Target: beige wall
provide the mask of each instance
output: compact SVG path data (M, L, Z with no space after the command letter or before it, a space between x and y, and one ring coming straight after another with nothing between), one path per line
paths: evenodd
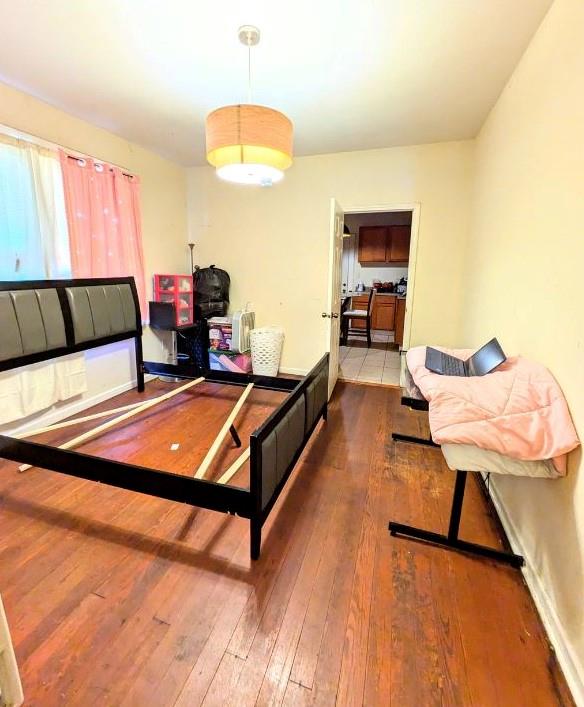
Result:
M474 217L468 251L466 290L468 305L463 317L465 342L474 346L497 334L508 354L520 353L540 361L549 367L565 391L577 429L584 436L584 5L580 0L556 0L477 139ZM564 656L564 666L583 704L584 648L584 479L580 451L571 455L567 480L553 481L504 477L494 483L510 522L534 570L531 583L554 640L564 633L571 655Z
M209 167L192 168L189 174L189 232L196 244L197 262L206 265L213 263L226 269L232 277L231 300L232 310L252 301L260 324L279 324L285 326L286 336L282 364L285 369L307 370L326 349L326 326L321 314L327 307L330 198L335 197L344 208L420 202L421 208L412 344L432 340L436 343L455 344L459 335L462 264L469 219L470 184L473 150L473 142L457 142L297 158L282 183L268 189L251 189L221 182Z
M0 83L0 123L13 128L124 167L140 176L145 263L147 283L151 287L152 273L186 271L188 260L186 242L186 172L183 168L95 126L75 118L28 95ZM82 401L73 401L83 407L99 399L110 391L117 392L130 382L133 368L132 344L123 343L91 351L87 356L89 390ZM162 359L161 341L150 331L146 331L144 339L145 357Z

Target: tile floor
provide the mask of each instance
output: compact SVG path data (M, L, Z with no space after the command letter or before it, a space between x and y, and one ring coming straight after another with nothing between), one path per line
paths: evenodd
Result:
M371 348L367 348L367 341L363 338L355 338L349 337L347 346L340 346L340 367L339 378L358 382L383 384L399 387L401 359L397 345L393 343L393 333L379 332L372 332L372 343Z

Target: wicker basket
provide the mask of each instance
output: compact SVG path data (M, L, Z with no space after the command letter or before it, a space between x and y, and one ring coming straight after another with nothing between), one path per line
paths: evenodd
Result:
M278 372L284 336L284 330L280 327L262 327L254 329L250 332L250 340L253 374L262 375L276 376Z

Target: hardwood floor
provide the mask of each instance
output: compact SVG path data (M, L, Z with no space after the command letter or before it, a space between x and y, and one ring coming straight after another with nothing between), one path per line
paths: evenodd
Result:
M250 563L247 521L36 469L18 475L15 463L0 462L0 589L10 623L28 705L50 706L235 705L391 705L398 707L434 705L519 706L571 705L571 699L519 571L388 535L389 518L442 531L446 526L454 476L445 467L439 450L392 443L391 430L425 434L425 416L400 407L398 389L339 383L329 410L329 421L320 425L265 528L261 560ZM83 451L187 474L198 465L241 390L205 384L203 391L182 393L162 408L83 446ZM461 527L464 538L500 546L498 529L476 484L469 483ZM282 397L256 390L237 425L243 439ZM215 477L237 454L227 442L211 474ZM77 428L44 437L55 444L77 434ZM148 383L147 396L169 388L169 384ZM115 405L133 401L139 395L133 392L117 397ZM247 484L245 467L234 482Z

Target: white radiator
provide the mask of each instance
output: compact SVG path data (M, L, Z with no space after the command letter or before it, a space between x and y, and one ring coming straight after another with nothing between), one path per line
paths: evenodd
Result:
M21 683L8 627L7 621L2 602L0 596L0 707L17 707L23 703L23 695Z

